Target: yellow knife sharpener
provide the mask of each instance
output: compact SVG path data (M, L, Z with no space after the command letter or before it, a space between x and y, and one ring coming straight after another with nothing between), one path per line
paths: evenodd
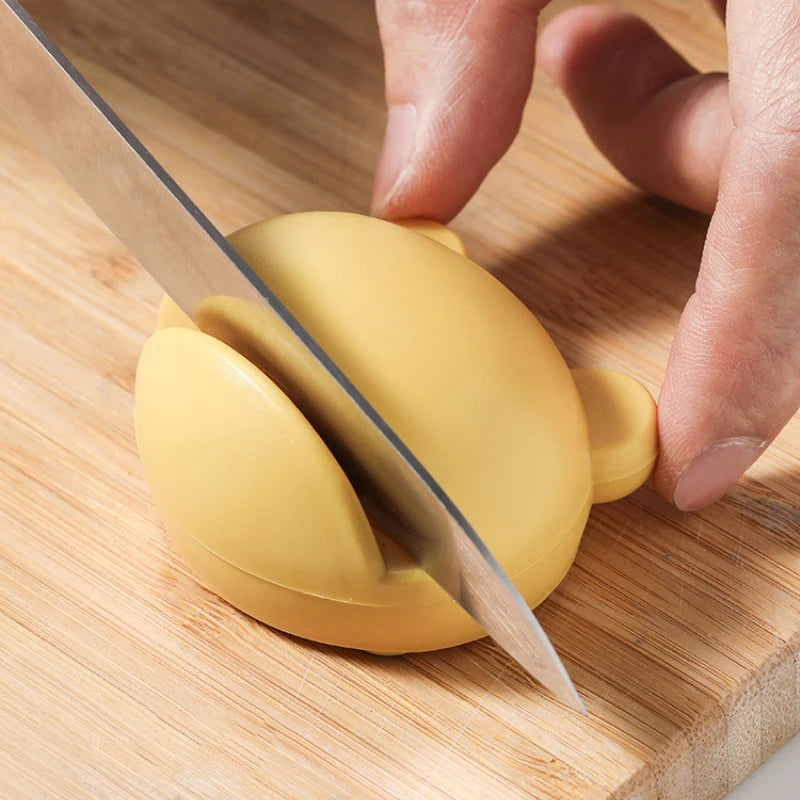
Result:
M477 531L532 608L557 587L573 562L592 503L611 501L632 492L650 475L656 456L656 407L648 391L634 379L610 370L570 370L540 323L512 293L466 256L458 237L442 226L424 220L398 224L347 213L301 213L261 222L234 233L229 240L436 478ZM156 333L146 342L138 365L135 405L137 440L153 497L175 547L207 587L244 612L280 630L320 642L381 653L423 651L461 644L485 635L480 627L368 519L350 482L325 443L279 387L241 353L200 330L166 297ZM245 328L257 351L258 325Z

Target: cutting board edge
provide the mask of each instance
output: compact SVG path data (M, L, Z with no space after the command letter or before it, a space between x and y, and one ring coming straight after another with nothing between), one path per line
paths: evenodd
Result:
M652 760L645 764L612 794L607 800L721 800L796 734L800 733L800 635L795 635L776 649L754 674L733 687L717 706L701 716L686 730L681 732Z

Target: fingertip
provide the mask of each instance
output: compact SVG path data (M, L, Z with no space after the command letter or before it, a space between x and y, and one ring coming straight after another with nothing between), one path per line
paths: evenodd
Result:
M390 216L393 204L412 172L417 128L417 109L411 102L389 107L381 155L374 180L371 211L374 216Z
M736 483L761 454L767 445L765 441L750 437L734 437L715 441L708 445L685 466L678 477L672 492L672 501L679 510L690 512L698 511L712 504L723 497Z
M446 222L461 210L514 139L517 133L532 79L536 23L542 1L497 0L475 3L402 2L385 0L377 5L384 52L387 100L390 110L383 149L376 174L372 202L372 213L389 218L424 217Z
M727 437L724 432L741 429L741 422L731 418L724 408L724 401L704 403L697 399L692 389L692 384L702 384L702 378L695 375L689 378L683 392L676 392L669 372L659 400L659 427L660 451L653 477L654 488L663 497L685 513L699 511L721 499L737 482L767 448L770 441L759 436L744 433ZM715 414L708 406L716 406L720 411Z

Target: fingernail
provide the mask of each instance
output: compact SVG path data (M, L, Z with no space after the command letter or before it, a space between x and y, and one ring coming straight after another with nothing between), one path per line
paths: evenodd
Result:
M372 213L376 216L381 216L402 188L411 171L412 156L414 152L417 126L417 115L416 106L409 104L389 106L386 131L383 144L382 156L377 169L373 196Z
M766 447L767 442L748 437L735 437L718 441L706 447L684 470L680 476L673 495L673 502L681 511L697 511L711 504L723 496L726 492L756 460Z

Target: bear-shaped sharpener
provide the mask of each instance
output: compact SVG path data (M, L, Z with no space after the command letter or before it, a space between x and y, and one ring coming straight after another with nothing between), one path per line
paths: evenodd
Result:
M351 213L302 213L258 223L232 234L230 241L417 456L464 513L532 608L556 587L572 564L592 504L623 497L648 477L656 457L656 412L651 395L635 380L610 370L570 370L539 322L516 297L487 272L469 260L455 235L434 223L395 224ZM370 521L340 465L306 418L271 379L240 351L257 350L261 330L251 321L242 327L251 341L236 350L200 330L166 298L156 332L145 344L137 371L135 406L137 440L153 498L176 548L206 586L246 613L281 630L321 642L383 653L422 651L460 644L485 635L481 628Z

